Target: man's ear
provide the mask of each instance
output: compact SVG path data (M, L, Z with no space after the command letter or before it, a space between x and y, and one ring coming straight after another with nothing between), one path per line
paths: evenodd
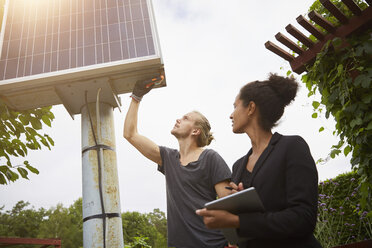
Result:
M201 132L201 130L199 129L193 129L192 134L193 135L199 135Z

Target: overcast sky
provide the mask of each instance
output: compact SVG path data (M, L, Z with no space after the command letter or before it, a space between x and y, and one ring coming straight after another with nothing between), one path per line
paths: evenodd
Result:
M177 140L169 133L176 119L190 111L199 109L209 120L216 139L209 147L220 153L230 167L233 163L250 149L251 145L248 136L233 134L229 117L233 109L233 102L240 88L247 82L265 79L270 71L284 76L290 67L288 63L265 48L264 43L269 40L279 45L274 36L278 31L286 34L284 26L291 24L302 30L295 20L300 14L305 14L314 0L228 0L153 0L153 4L167 80L167 87L154 90L144 97L139 110L139 132L148 137L158 144L178 149ZM21 179L8 185L0 186L0 206L5 205L5 209L10 209L20 200L27 201L37 209L41 207L49 208L61 202L66 208L82 195L81 150L81 120L79 114L73 121L63 106L55 106L52 110L56 117L51 128L43 129L55 140L55 145L50 152L47 148L40 151L30 152L26 159L40 171L39 175L29 175L30 180ZM120 95L122 102L121 113L118 109L114 109L118 174L119 178L121 209L127 211L149 212L156 208L166 212L165 176L158 172L156 164L146 159L122 137L123 123L130 101L129 94ZM308 142L315 161L328 155L331 146L338 141L332 134L334 124L333 120L311 118L312 110L311 102L319 97L308 98L306 87L302 84L296 99L286 110L278 126L273 130L283 134L299 134ZM350 170L350 157L341 156L324 164L318 165L319 179L324 180ZM326 128L322 133L317 132L322 125Z

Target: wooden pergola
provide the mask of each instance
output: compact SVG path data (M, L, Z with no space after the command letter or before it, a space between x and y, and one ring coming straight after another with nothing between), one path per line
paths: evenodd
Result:
M308 12L308 18L326 30L327 34L320 30L302 15L298 16L296 20L301 26L317 38L317 42L314 42L292 25L290 24L285 27L286 31L303 44L306 48L301 47L281 33L280 32L275 35L275 38L281 43L298 55L296 56L292 55L270 41L265 42L266 48L289 62L292 70L298 74L306 71L306 67L313 64L317 55L321 50L326 42L337 37L344 39L350 35L355 33L362 32L372 27L372 0L366 0L366 2L369 6L363 10L352 0L341 0L353 14L352 18L348 18L329 0L320 0L321 4L342 24L340 26L336 27L331 23L315 11Z

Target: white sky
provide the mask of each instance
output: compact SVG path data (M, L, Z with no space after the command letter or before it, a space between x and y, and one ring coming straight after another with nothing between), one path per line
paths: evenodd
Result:
M247 82L265 79L270 71L284 76L290 67L288 63L265 48L264 43L269 40L279 45L274 36L279 31L292 38L285 30L286 24L291 24L302 30L295 20L300 14L305 14L314 0L282 0L278 1L268 0L153 0L154 10L167 79L167 87L154 90L144 97L140 107L139 118L139 131L160 145L178 148L177 140L169 133L176 119L189 111L198 110L209 119L216 140L208 147L217 150L230 166L250 149L251 145L248 136L232 134L229 116L233 109L233 101L240 88ZM0 206L5 205L5 209L10 209L20 200L28 201L37 209L41 207L50 208L61 202L66 208L82 195L81 150L80 115L73 120L62 106L55 106L52 110L56 117L51 128L44 129L56 142L51 151L45 149L30 153L26 159L40 171L39 175L29 175L30 180L21 179L8 185L0 186ZM157 171L157 166L137 152L122 136L123 123L130 101L129 94L121 95L122 103L121 114L118 109L114 109L118 174L119 178L121 207L122 211L150 212L156 207L166 212L165 177ZM330 152L330 147L339 140L331 134L335 123L331 120L311 118L313 98L309 99L303 83L296 99L285 111L279 126L272 130L284 134L299 134L308 142L315 160L325 156ZM346 158L342 155L323 165L318 165L319 179L324 180L350 170L350 157ZM326 127L325 131L318 133L320 126Z

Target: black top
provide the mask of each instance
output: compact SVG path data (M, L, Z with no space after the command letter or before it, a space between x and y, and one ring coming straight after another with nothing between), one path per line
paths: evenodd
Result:
M305 248L317 248L321 246L313 235L317 217L318 183L318 178L316 166L306 142L299 136L284 136L274 133L267 147L263 152L257 161L252 172L251 177L245 187L255 187L261 199L265 209L265 213L245 213L239 215L240 223L240 227L237 231L240 236L251 238L246 244L240 244L240 248L246 247L253 248ZM246 165L249 157L252 153L251 149L247 155L236 161L233 167L232 181L237 184L245 177Z
M249 188L249 185L251 185L251 181L250 183L252 177L252 173L250 172L246 169L244 169L242 174L241 181L243 184L244 189Z

